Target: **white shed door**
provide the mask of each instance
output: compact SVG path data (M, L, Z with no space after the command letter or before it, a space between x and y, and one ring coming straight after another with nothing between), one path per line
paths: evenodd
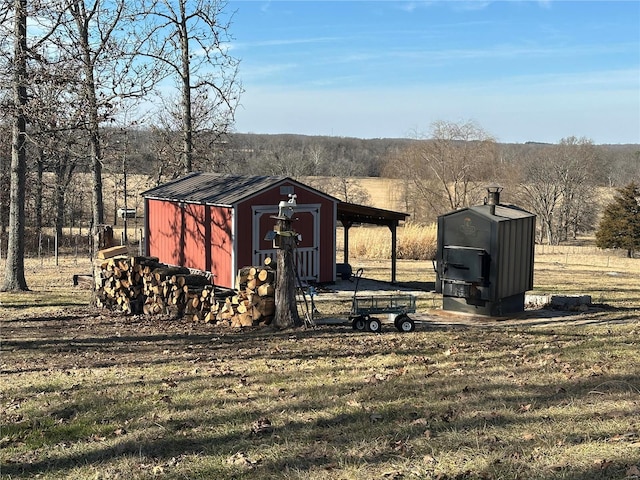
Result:
M296 250L296 267L302 281L319 281L320 237L320 205L312 204L310 205L297 205L294 217L292 224L293 229L301 235L302 239ZM252 241L253 265L263 265L265 258L270 257L276 261L277 249L273 248L272 242L264 240L266 234L273 229L277 221L270 216L277 215L277 207L271 206L252 206L253 218L253 237Z

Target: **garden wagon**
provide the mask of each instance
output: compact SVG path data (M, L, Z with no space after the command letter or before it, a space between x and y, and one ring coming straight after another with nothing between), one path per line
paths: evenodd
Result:
M399 332L412 332L415 328L415 324L408 314L416 311L416 297L411 294L401 294L397 293L385 295L357 296L359 280L363 273L363 269L358 269L354 276L356 281L349 320L353 328L357 330L365 330L377 333L381 331L382 323L377 317L371 315L384 314L394 317L394 325Z
M385 295L358 296L358 284L363 272L361 267L353 276L355 280L355 286L348 321L332 317L314 318L315 314L319 313L315 307L314 298L316 291L314 287L309 287L307 293L301 286L299 290L304 299L305 321L310 325L350 325L356 330L380 333L382 326L381 320L373 315L384 314L394 318L394 326L401 332L412 332L415 328L415 322L407 315L416 311L416 297L411 294L403 294L397 293ZM306 292L310 297L311 301L307 303Z
M378 318L370 315L377 314L385 314L394 316L394 325L401 332L412 332L415 328L415 323L407 314L415 311L416 296L409 294L391 294L389 295L358 297L354 298L353 308L349 318L354 329L359 330L365 330L373 332L380 332L382 324Z

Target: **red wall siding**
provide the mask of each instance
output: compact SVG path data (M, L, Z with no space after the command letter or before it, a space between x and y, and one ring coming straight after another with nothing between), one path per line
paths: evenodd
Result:
M205 213L207 209L205 205L186 204L183 209L183 254L181 265L202 270L208 270L206 262L205 251L210 239L210 233L206 228L206 221Z
M289 182L285 182L240 203L237 209L238 236L237 241L237 267L251 265L252 259L252 239L251 235L252 213L252 206L277 206L281 200L289 200L286 196L280 194L280 186L287 186L292 185L297 196L296 200L297 204L320 204L320 257L319 282L330 282L335 280L334 274L335 270L335 225L334 221L335 205L334 201L319 195L315 192L298 186ZM313 228L310 214L301 214L295 216L301 219L292 223L295 230L303 235L303 241L305 245L312 241L311 232ZM258 228L266 230L258 232L262 239L267 232L272 229L276 222L274 218L266 229L263 220Z
M215 275L214 280L214 284L231 288L234 286L235 271L233 273L233 233L232 226L233 214L231 208L221 207L208 207L210 211L211 240L210 245L210 259L208 271L211 271Z
M148 223L147 240L147 251L149 255L158 257L160 261L169 264L176 265L180 264L181 214L180 208L176 204L164 201L147 199L146 218Z

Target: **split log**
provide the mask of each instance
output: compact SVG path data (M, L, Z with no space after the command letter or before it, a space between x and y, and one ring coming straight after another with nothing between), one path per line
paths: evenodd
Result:
M267 283L260 285L257 290L257 292L258 296L262 297L269 296L274 296L275 292L275 290L272 284L270 283Z
M124 255L128 254L128 250L127 246L121 245L123 246L116 246L97 251L96 258L99 259L107 259L115 256Z
M274 281L274 272L271 270L265 269L261 269L258 273L258 278L260 282L265 283L269 282L270 283Z
M75 286L79 286L79 285L91 287L94 285L94 280L93 275L89 274L74 274L73 277L73 285Z

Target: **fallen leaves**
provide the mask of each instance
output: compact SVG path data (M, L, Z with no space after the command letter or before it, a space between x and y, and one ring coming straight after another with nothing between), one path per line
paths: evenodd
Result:
M371 422L376 423L374 422L378 422L384 419L384 416L378 413L371 413L369 419L370 417Z
M253 423L251 430L253 434L257 435L270 433L274 430L271 421L265 417L261 417Z
M640 478L640 467L637 465L632 465L627 469L626 474L626 479L636 479Z
M596 459L598 460L594 461L594 466L600 470L604 470L610 468L613 464L614 463L610 460L604 459Z
M253 468L258 462L249 458L249 457L245 452L239 451L227 458L227 464L239 467Z
M532 404L526 404L524 405L520 405L518 412L523 413L528 412L531 410Z

